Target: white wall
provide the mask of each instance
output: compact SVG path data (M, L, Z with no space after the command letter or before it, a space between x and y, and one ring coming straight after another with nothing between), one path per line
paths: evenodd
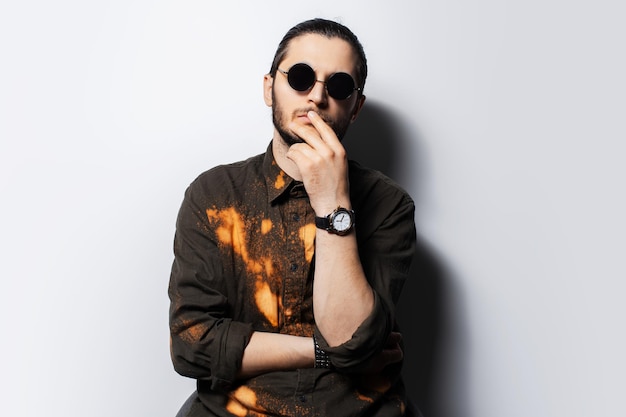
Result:
M616 1L318 1L313 3L176 1L118 0L90 2L24 0L0 5L0 227L2 356L0 414L4 416L173 416L194 383L175 374L169 362L166 295L175 217L185 187L200 172L216 164L237 160L264 151L272 129L261 95L261 83L280 37L295 23L314 16L340 19L358 34L368 53L371 74L366 91L375 112L397 122L398 154L407 165L393 175L416 197L419 232L441 270L438 307L443 311L427 407L432 416L510 417L521 416L622 416L626 341L623 322L625 222L624 169L626 96L623 17L626 7ZM408 335L409 355L419 349L420 335Z

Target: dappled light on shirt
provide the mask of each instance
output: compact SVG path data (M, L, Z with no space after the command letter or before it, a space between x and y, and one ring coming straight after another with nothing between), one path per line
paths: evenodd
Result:
M241 386L236 391L232 392L231 396L226 407L228 411L236 416L241 417L247 416L250 410L259 409L257 402L257 394L249 388L245 386ZM261 408L259 411L263 411Z
M249 256L248 236L255 233L249 233L243 217L233 206L222 210L214 209L207 209L206 212L208 220L219 224L216 233L218 240L224 245L232 247L233 252L240 256L247 268L256 278L255 291L255 302L258 309L265 317L272 326L278 326L279 318L280 301L278 296L269 284L273 281L274 270L271 258L265 257L254 259ZM272 224L270 220L264 219L261 223L261 233L265 235L271 230Z

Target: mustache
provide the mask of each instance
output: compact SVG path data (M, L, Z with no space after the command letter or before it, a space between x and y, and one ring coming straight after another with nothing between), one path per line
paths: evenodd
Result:
M317 108L311 107L306 107L304 108L300 108L295 110L293 113L294 116L303 114L307 114L309 111L313 111L319 115L325 123L326 123L332 126L334 124L334 120L331 118L325 113L321 111Z

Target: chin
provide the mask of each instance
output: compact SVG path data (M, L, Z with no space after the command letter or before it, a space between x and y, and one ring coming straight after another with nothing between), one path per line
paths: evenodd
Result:
M283 142L289 146L293 145L297 143L304 143L304 141L299 137L278 127L275 128L278 132Z

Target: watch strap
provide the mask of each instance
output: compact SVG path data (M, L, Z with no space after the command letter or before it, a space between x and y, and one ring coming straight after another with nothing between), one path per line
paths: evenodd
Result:
M325 230L329 230L330 228L330 215L329 215L325 217L320 217L316 216L315 219L315 223L316 227Z

